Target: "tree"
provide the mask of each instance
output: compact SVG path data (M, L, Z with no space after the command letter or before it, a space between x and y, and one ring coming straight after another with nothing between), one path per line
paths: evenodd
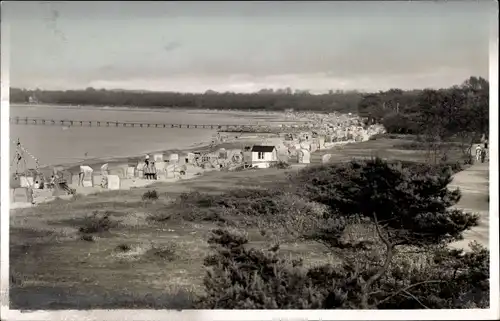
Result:
M249 249L238 236L228 232L216 231L216 253L206 263L208 269L205 281L207 295L202 298L203 307L248 308L364 308L457 308L465 305L483 307L488 304L488 256L486 250L475 245L471 254L446 249L447 244L462 237L462 232L478 224L478 216L451 208L460 198L459 190L451 191L446 187L451 180L450 168L436 168L426 164L408 163L390 163L377 159L366 161L353 161L349 163L307 168L291 178L291 185L297 187L297 193L331 208L303 236L322 243L343 260L340 266L324 265L307 269L298 261L289 262L263 250ZM471 299L471 292L482 294ZM423 262L415 266L417 259Z
M462 232L478 224L478 216L458 210L450 210L449 207L457 203L460 198L459 190L451 191L446 188L451 181L451 171L447 169L431 174L430 167L423 171L412 166L388 163L378 159L365 162L352 162L348 164L336 164L328 166L308 169L299 175L299 179L306 188L306 193L311 199L331 207L332 215L322 228L315 234L316 238L336 249L340 243L339 238L351 219L366 221L373 226L377 236L385 248L385 261L375 272L366 277L360 276L361 307L370 308L370 294L374 285L388 270L399 246L414 246L425 247L442 245L461 238ZM358 243L353 247L358 251L365 247ZM345 244L341 247L346 248Z
M384 114L383 103L380 96L377 94L370 94L365 96L364 96L358 105L358 113L360 117L364 117L368 118L368 122L371 124L379 122L383 118Z
M219 229L215 229L212 233L208 241L216 253L205 257L205 264L207 271L207 275L204 280L206 292L198 301L197 308L220 309L306 309L321 308L323 299L321 293L315 290L314 286L307 276L300 260L291 262L279 257L276 252L280 247L274 246L267 250L246 249L248 240L245 234Z
M482 134L486 134L489 129L489 85L488 81L480 77L471 77L462 84L461 89L465 91L468 99L468 105L472 112L472 118L475 120L474 125L475 130Z

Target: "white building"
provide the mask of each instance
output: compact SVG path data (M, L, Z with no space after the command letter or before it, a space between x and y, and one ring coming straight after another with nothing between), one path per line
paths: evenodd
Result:
M252 167L265 168L269 168L272 163L276 163L278 161L277 152L275 146L260 145L254 145L251 150L251 163Z

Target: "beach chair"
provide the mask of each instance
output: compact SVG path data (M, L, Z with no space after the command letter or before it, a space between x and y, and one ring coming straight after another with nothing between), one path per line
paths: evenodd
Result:
M475 153L476 159L476 161L480 161L481 160L482 150L481 146L479 145L477 146L476 147Z

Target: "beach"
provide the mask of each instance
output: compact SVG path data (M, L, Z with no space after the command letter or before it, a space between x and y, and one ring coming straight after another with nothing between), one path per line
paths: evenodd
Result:
M47 174L55 166L73 173L78 172L80 164L91 166L97 175L102 164L116 165L140 163L146 155L160 154L167 155L175 153L181 155L191 152L209 153L221 148L242 150L245 146L265 142L267 138L275 138L276 134L262 133L218 133L216 129L175 128L101 127L48 125L42 126L38 125L10 124L11 141L10 150L12 160L17 150L15 142L20 141L23 147L23 159L17 163L13 161L11 165L11 173L37 168L44 169ZM305 117L291 117L289 113L203 110L154 109L115 107L83 107L46 105L38 106L13 104L11 108L10 118L32 117L50 120L86 120L140 122L152 121L162 123L190 124L275 125L285 123L289 125L306 121ZM147 186L155 182L138 178L121 180L120 190ZM34 204L44 203L55 198L51 190L34 190ZM76 189L78 194L88 194L106 190L98 186L83 189L74 182L70 186ZM210 170L196 167L181 179L190 179ZM32 204L11 202L11 208L27 207ZM161 181L173 183L181 177ZM60 195L64 198L69 196Z
M25 148L39 160L41 166L54 165L63 165L68 166L81 163L95 163L101 161L112 161L116 159L135 158L148 153L191 149L209 145L216 136L217 131L209 129L165 128L134 128L58 126L39 126L10 124L11 142L10 154L15 153L15 142L19 139ZM240 125L265 124L289 121L283 113L227 111L163 109L139 109L119 107L108 108L103 107L37 106L12 104L9 117L32 117L61 120L66 119L112 121L125 121L136 122L153 120L162 123L191 124L229 124ZM26 160L28 168L34 168L35 162L29 156Z

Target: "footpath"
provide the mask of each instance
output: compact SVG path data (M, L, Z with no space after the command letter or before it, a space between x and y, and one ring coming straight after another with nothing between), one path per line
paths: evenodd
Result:
M464 239L451 244L452 247L459 248L468 249L468 243L474 240L489 249L489 163L477 163L461 172L455 174L453 180L449 185L450 189L459 188L462 194L462 199L454 206L457 208L480 214L480 221L479 225L464 233Z

